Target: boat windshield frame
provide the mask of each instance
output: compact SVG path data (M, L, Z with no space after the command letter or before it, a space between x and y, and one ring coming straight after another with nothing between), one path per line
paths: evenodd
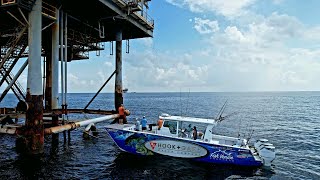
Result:
M167 115L163 116L165 115L161 115L160 114L159 119L175 121L189 122L192 123L201 123L205 124L216 125L217 121L213 119L197 118L191 117L175 116Z

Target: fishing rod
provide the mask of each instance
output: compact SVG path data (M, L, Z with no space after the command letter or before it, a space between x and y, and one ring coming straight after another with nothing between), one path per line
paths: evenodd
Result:
M250 134L248 139L247 140L246 145L248 145L251 138L253 134L254 130L255 129L252 129L251 134Z
M182 106L181 93L181 86L180 88L180 116L182 116Z
M190 91L190 87L189 90L187 101L186 110L186 114L187 114L189 103Z
M224 120L224 116L223 118L222 115L226 107L226 105L228 101L227 99L224 104L220 110L216 119L218 122L222 122L220 121Z
M238 138L240 138L240 131L242 119L240 119L240 121L238 131Z
M252 138L253 132L254 134L253 124L251 122L251 133L250 133L248 138L247 141L246 145L248 145L251 138Z

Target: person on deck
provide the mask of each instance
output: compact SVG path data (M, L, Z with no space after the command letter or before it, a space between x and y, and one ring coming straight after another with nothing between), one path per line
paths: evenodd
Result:
M192 131L193 129L191 124L189 124L185 131L185 132L189 138L191 137L192 133Z
M118 112L120 117L119 118L119 124L127 124L126 116L125 112L125 108L124 107L122 103L118 109Z
M146 130L147 128L147 120L144 115L141 121L142 129L142 130Z
M160 130L163 124L163 120L160 118L158 121L158 130Z
M196 140L197 138L197 130L195 125L193 128L193 139Z
M135 126L136 131L140 131L140 122L137 118L136 121L135 125L136 127Z

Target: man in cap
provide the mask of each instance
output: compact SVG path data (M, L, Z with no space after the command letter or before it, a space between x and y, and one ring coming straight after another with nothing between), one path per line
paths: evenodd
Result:
M141 121L142 129L142 130L146 130L147 128L147 120L144 115Z

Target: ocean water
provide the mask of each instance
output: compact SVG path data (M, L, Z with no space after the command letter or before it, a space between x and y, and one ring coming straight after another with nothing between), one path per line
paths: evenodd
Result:
M46 137L45 152L41 159L29 159L19 156L15 151L15 136L0 134L0 179L304 179L320 179L320 92L259 92L237 93L177 93L124 93L124 105L131 113L127 120L132 121L145 115L149 122L156 122L158 117L162 113L168 113L174 115L182 115L206 118L216 117L223 104L228 101L224 114L228 117L213 129L216 133L231 136L251 137L251 141L261 138L267 138L276 148L277 156L271 168L246 168L235 166L204 164L187 160L162 156L158 157L137 157L120 151L102 127L110 122L97 123L99 134L98 138L82 139L83 127L71 132L71 143L64 143L61 133L58 148L53 149L50 143L51 137ZM94 109L113 109L114 97L112 93L99 95L89 108ZM69 108L83 108L94 94L68 94ZM0 105L10 107L14 106L17 102L13 95L9 95ZM80 120L94 117L98 115L74 114L69 118Z

